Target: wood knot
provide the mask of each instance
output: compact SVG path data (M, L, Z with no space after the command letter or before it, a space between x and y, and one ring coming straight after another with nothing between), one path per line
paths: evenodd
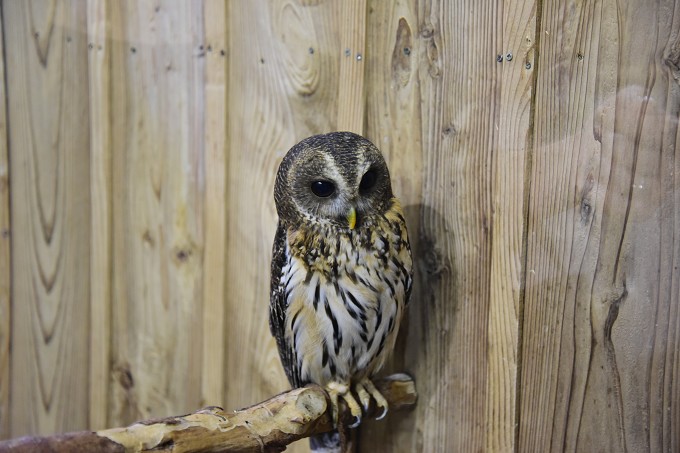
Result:
M676 39L675 41L669 44L664 53L663 62L668 69L671 75L675 82L680 84L680 40Z
M437 30L433 24L429 22L427 22L420 27L420 37L425 41L427 62L428 62L428 73L433 78L439 78L441 75L441 66L439 52L439 44L437 43L439 36Z
M405 87L409 82L411 77L412 67L411 50L413 46L412 35L411 29L406 20L402 16L399 20L391 62L392 76L393 83L398 87Z
M582 197L580 205L581 222L584 226L588 224L591 218L593 208L589 200Z
M121 364L114 369L114 374L122 388L126 390L131 390L134 386L134 380L133 375L130 369L129 364Z
M430 39L427 44L426 51L427 58L428 62L428 74L433 78L439 78L441 75L441 68L439 56L439 51L438 46L435 39Z
M147 230L143 233L142 237L142 241L148 246L153 248L155 245L155 241L152 235L149 230Z
M448 124L442 129L442 133L444 137L448 137L457 135L458 131L457 130L453 124Z
M581 197L580 206L581 224L585 226L589 224L592 218L594 208L592 204L591 195L590 195L594 186L594 178L591 171L586 178L582 189L580 199Z
M190 261L195 252L195 248L192 243L187 244L179 245L173 248L173 260L177 265L181 265L186 263Z
M421 246L423 251L421 255L422 256L421 261L422 269L424 270L428 277L435 279L441 278L441 275L447 271L448 267L441 252L437 246L435 241L429 238L422 239Z
M182 240L176 245L172 248L171 257L172 261L178 266L185 265L191 261L197 250L196 244L192 242L190 238L185 238L187 239Z
M430 39L434 36L435 30L433 24L432 24L428 22L421 26L420 35L423 39Z

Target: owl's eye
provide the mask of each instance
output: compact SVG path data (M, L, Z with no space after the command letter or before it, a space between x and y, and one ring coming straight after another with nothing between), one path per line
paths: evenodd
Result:
M360 183L359 188L361 192L365 192L371 189L375 184L377 180L377 173L375 170L369 169L363 176Z
M319 180L321 181L316 181L312 182L311 187L312 192L317 196L324 198L328 197L333 194L335 190L335 185L331 182L327 181L323 181Z

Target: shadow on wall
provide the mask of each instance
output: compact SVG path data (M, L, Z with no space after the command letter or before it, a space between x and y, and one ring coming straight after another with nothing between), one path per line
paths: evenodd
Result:
M422 425L436 404L435 400L445 393L457 399L456 392L445 392L439 387L454 385L446 372L452 359L454 318L459 309L459 301L454 297L457 283L453 254L453 234L446 219L431 207L421 204L404 206L405 214L414 261L414 286L407 312L402 322L394 351L385 368L378 374L383 375L404 371L415 379L418 396L418 403L413 411L392 413L387 421L366 420L361 429L362 447L366 449L377 447L373 442L380 442L380 448L386 451L404 450L406 444L411 451L423 451ZM455 400L445 404L457 404Z

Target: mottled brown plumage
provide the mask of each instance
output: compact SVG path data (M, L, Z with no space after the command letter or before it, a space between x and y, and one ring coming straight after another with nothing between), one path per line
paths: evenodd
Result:
M369 380L383 365L394 344L404 309L410 294L412 278L412 260L404 218L399 202L392 194L389 172L381 154L374 145L364 138L347 131L309 137L293 147L283 159L277 175L274 193L279 220L274 243L271 279L270 329L276 339L283 366L292 385L298 387L310 382L326 386L337 412L337 397L343 397L359 423L362 412L351 392L352 388L366 407L371 396L387 411L387 404Z

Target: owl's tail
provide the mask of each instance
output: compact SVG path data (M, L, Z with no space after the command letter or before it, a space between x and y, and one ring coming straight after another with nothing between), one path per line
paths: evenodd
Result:
M310 449L316 453L341 453L341 438L338 431L334 430L326 433L315 435L310 437Z

